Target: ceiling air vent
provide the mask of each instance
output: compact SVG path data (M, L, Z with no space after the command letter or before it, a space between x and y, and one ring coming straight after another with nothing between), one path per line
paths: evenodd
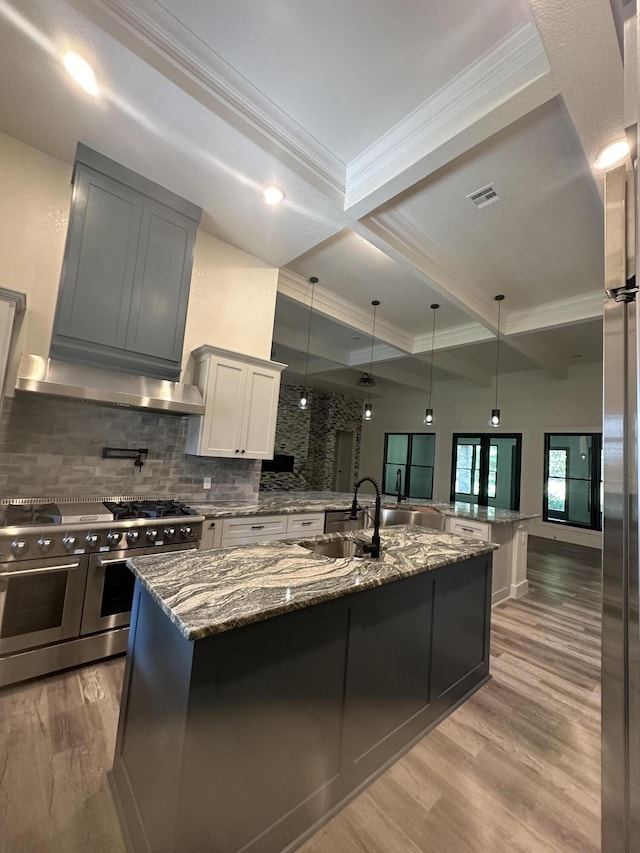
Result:
M493 185L489 185L466 196L466 198L470 199L477 208L481 209L492 205L501 200L501 198Z

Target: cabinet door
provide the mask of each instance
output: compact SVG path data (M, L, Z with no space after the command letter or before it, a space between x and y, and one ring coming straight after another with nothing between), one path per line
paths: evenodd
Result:
M181 359L190 283L195 231L195 222L155 201L145 201L126 342L126 348L130 351L166 360L179 366Z
M245 392L242 431L241 453L245 458L262 459L273 457L280 379L280 372L258 367L250 366L247 369L247 380Z
M88 168L78 166L75 178L71 220L69 226L63 271L51 350L51 355L79 360L78 351L88 351L87 363L99 363L100 346L121 347L125 345L143 208L140 195L122 184Z
M211 359L209 365L206 390L206 412L203 417L201 442L198 451L200 455L226 456L239 457L241 449L241 432L246 380L246 366L230 360Z

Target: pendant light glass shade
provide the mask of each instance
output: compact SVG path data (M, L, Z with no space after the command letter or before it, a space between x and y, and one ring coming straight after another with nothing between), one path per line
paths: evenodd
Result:
M313 276L308 279L311 284L311 296L309 312L308 331L305 365L304 388L301 393L298 405L299 409L303 411L307 411L309 407L309 396L307 384L310 343L311 328L313 308L315 284L319 281L317 277Z
M432 337L430 359L429 384L429 391L428 404L423 422L427 426L432 426L434 419L433 409L431 405L432 398L433 376L433 359L435 335L435 323L436 311L439 307L439 304L432 304L431 308L433 312Z
M376 315L377 307L380 303L379 300L372 300L373 312L373 317L371 343L371 349L369 373L369 388L367 400L364 406L362 418L365 421L371 421L373 416L372 406L370 398L371 394L371 386L376 383L373 381L372 370L373 356L375 337Z
M495 405L492 410L489 425L495 428L500 425L500 410L498 406L499 363L500 339L501 302L504 300L504 295L497 295L493 298L498 302L498 316L497 331L496 354L495 387Z

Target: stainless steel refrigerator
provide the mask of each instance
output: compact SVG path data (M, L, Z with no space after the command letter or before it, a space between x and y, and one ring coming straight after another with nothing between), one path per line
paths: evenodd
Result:
M635 176L620 167L606 174L605 198L607 242L606 249L607 297L604 308L604 393L603 438L604 466L602 673L602 853L629 853L640 850L640 659L638 553L638 302L636 298L634 277L626 277L626 249L624 217L632 205L625 205L625 195L635 194Z

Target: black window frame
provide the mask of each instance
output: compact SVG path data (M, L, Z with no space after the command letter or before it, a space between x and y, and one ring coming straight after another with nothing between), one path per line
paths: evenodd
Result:
M480 439L479 491L477 505L482 506L494 506L489 501L494 499L488 497L489 463L491 441L498 438L514 439L516 454L511 483L511 500L509 510L518 512L520 507L522 453L522 433L498 433L466 432L462 433L453 433L452 438L450 501L462 500L456 497L456 491L455 487L457 466L456 468L458 439Z
M547 523L555 524L587 530L602 531L602 508L600 498L602 475L602 432L544 432L544 468L543 491L542 520ZM552 438L564 438L586 437L591 439L591 470L589 500L589 511L590 519L589 523L582 523L568 519L568 509L564 514L567 518L562 518L550 516L548 504L549 492L548 488L549 478L549 450L566 449L570 451L571 447L550 447ZM570 452L567 453L567 470L569 470ZM585 479L579 478L566 477L565 480Z
M403 431L401 432L385 432L384 437L384 444L383 463L381 480L382 494L398 496L396 491L390 492L384 491L385 485L385 472L388 464L397 464L387 462L388 442L390 436L407 436L408 440L407 445L407 453L404 465L405 471L405 475L403 484L402 497L408 500L412 499L419 500L433 500L433 495L436 454L436 432L409 432ZM428 435L433 436L433 466L412 466L411 462L413 442L414 437L418 436L423 437ZM418 467L431 468L431 492L430 496L425 498L410 495L411 481L411 467Z

